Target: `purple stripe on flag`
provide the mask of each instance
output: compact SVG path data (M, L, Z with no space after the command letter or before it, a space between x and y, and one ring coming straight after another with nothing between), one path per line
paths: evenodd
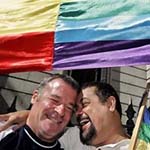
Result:
M111 67L118 66L135 65L150 64L150 39L146 39L148 40L133 40L111 41L107 41L87 42L81 42L67 43L55 44L55 56L53 65L53 69L57 70L78 69L90 68Z

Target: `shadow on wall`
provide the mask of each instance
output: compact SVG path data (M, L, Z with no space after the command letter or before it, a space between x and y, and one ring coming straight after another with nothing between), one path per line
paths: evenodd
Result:
M12 112L16 111L16 104L17 96L14 97L16 98L14 98L12 103L10 107L9 106L6 101L6 100L2 95L0 92L0 114L5 113ZM0 78L0 87L1 87L0 91L1 93L1 89L4 87L5 87L6 84L8 79L8 75L7 74L5 75L1 75Z
M9 106L8 105L5 100L1 94L0 92L0 114L5 113L6 113ZM8 77L5 75L1 75L0 78L0 87L5 87L5 85L7 81ZM1 92L1 88L0 90Z
M8 105L6 102L6 101L0 94L0 114L5 113L13 112L17 111L16 107L17 97L16 95L10 107Z
M0 95L0 114L5 113L7 113L7 111L9 107L4 98Z

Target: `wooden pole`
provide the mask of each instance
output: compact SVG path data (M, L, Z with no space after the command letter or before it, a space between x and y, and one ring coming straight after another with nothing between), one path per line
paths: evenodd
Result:
M145 91L142 97L142 104L139 111L135 126L133 132L130 143L129 148L129 150L135 150L136 146L137 138L139 130L143 117L144 112L147 102L148 93L150 88L150 83L148 83Z

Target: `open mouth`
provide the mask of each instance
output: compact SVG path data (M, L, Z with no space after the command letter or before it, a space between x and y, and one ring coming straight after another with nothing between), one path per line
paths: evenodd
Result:
M89 121L89 119L82 119L80 122L81 127L82 126L88 123Z
M90 119L86 117L86 118L81 119L80 121L80 125L82 129L83 130L84 130L90 126Z

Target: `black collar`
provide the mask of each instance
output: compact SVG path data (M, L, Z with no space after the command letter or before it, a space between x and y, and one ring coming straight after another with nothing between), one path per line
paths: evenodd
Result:
M24 131L29 138L36 144L40 147L49 149L52 148L56 147L56 146L58 143L58 141L53 141L55 142L50 143L43 141L38 137L36 136L34 132L33 132L29 126L25 125L24 127Z

